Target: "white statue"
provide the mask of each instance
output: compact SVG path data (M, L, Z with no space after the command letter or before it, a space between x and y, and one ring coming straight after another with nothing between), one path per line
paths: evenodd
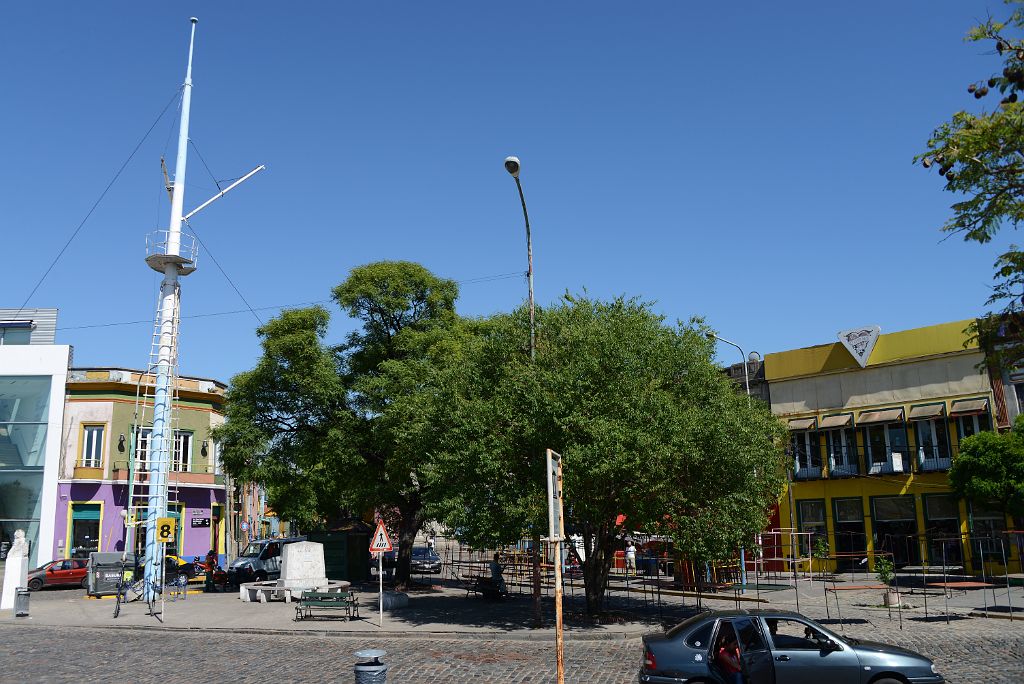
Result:
M14 541L8 552L6 562L2 594L0 598L0 610L8 610L14 608L16 588L27 586L28 563L29 546L26 540L24 530L15 530Z

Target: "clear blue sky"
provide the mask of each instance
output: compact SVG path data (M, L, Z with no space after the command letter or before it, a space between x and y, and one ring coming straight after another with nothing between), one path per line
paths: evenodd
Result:
M514 183L501 166L505 155L518 154L533 225L538 303L553 303L566 289L604 297L629 293L652 301L669 319L703 315L724 336L763 353L833 341L839 329L870 323L892 331L974 316L988 295L994 258L1012 234L987 247L939 239L950 201L937 176L910 165L932 128L956 109L978 107L964 87L996 69L996 58L962 39L969 26L989 12L1001 16L1007 10L997 1L816 2L776 3L612 2L170 3L20 3L6 6L0 56L5 64L3 126L0 305L17 307L183 79L190 13L198 15L191 136L217 178L234 177L262 162L268 169L196 218L195 229L253 307L318 301L356 265L380 259L415 259L443 276L460 280L525 271L525 237ZM141 366L147 357L151 326L78 327L153 318L159 277L144 264L144 235L169 220L158 157L174 157L176 123L165 117L28 305L60 308L58 341L75 345L75 365ZM250 313L183 320L180 372L227 380L257 358L256 320ZM182 281L184 316L246 308L205 252L198 271ZM510 309L525 299L525 280L513 278L463 284L459 310L472 316ZM194 153L188 166L186 210L214 194L214 184ZM352 326L334 307L333 340ZM722 361L738 361L736 350L721 348Z

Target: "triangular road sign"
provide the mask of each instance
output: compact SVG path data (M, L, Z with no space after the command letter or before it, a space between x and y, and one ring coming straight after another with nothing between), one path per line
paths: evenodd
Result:
M869 326L841 331L838 336L842 343L862 368L865 367L880 333L880 326Z
M370 553L377 553L388 552L393 550L393 546L383 522L379 522L370 545Z

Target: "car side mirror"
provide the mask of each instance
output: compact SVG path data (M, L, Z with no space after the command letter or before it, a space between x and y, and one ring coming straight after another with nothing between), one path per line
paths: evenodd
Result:
M822 642L822 650L831 652L838 651L842 650L841 646L835 641L830 639L826 639L826 640Z

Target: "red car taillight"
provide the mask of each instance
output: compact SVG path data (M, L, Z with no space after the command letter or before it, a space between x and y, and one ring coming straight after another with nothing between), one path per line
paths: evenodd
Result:
M657 669L656 660L653 654L649 649L645 647L642 663L644 668L651 670Z

